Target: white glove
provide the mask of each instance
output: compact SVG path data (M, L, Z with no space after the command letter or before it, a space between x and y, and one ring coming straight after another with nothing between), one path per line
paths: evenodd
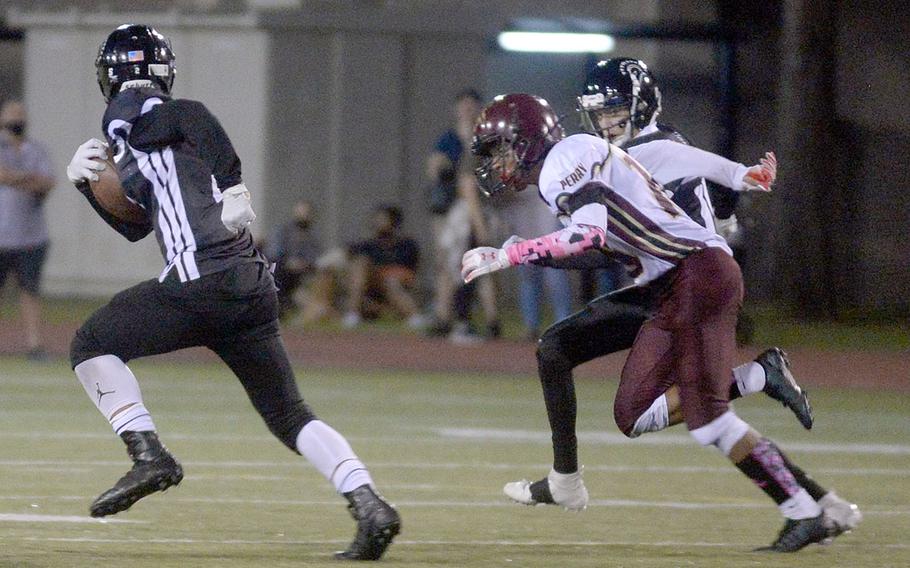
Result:
M715 219L715 229L718 235L724 238L727 242L732 244L735 238L739 236L738 234L740 229L739 226L738 221L735 215L732 215L726 219Z
M251 204L250 195L245 185L241 183L227 189L222 192L222 207L221 218L222 222L227 229L233 233L237 234L255 220L256 216L252 209Z
M525 240L524 238L516 235L511 235L506 241L505 240L501 246L502 249L505 249L514 244L516 244Z
M512 266L504 249L489 247L478 247L465 252L462 258L462 264L461 275L465 283L469 283L479 276L500 270Z
M772 152L767 152L758 165L749 168L743 178L743 191L755 191L770 192L772 184L776 181L777 167L776 155Z
M66 173L68 178L72 183L77 184L81 183L87 180L92 181L98 181L99 177L95 172L103 171L106 167L104 160L107 156L107 144L93 137L78 147L71 161L66 168Z

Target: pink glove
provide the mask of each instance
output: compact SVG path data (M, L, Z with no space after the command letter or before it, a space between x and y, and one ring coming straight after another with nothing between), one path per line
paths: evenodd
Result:
M747 172L743 178L743 190L748 191L757 191L770 192L772 184L776 181L777 169L777 161L774 152L767 152L758 165L751 167Z

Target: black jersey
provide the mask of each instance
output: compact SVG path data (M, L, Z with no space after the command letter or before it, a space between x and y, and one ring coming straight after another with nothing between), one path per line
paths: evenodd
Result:
M181 281L185 282L244 263L265 263L265 259L255 250L249 230L245 229L236 234L225 227L221 220L221 191L241 182L241 164L224 129L202 103L181 99L172 99L155 88L124 89L112 99L103 117L103 130L112 149L126 197L147 211L149 223L145 228L131 227L130 240L154 230L166 265L159 278L161 282L171 270L176 270ZM111 224L120 232L127 235L123 228Z

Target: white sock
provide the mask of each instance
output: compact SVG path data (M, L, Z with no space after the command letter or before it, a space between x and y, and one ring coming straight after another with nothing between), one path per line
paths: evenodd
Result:
M746 396L746 395L762 391L766 383L766 377L764 369L759 363L753 361L739 366L733 369L733 374L741 395Z
M630 437L634 438L644 433L659 431L668 427L669 423L669 418L666 394L661 394L652 404L636 421L630 434Z
M114 430L118 435L125 431L155 431L155 426L148 411L144 406L138 383L132 372L119 358L113 355L103 355L85 361L76 366L74 370L89 397L100 411L111 424Z
M337 492L343 494L366 484L373 486L373 482L369 473L365 466L354 453L351 447L342 435L320 420L313 420L306 424L299 434L296 440L296 447L301 454L320 471L323 476L333 484Z
M803 487L796 494L779 505L778 508L785 517L790 519L797 520L817 517L823 511L819 505L808 493Z

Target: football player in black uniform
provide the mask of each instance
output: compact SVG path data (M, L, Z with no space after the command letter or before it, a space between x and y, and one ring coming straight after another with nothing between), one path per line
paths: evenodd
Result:
M723 236L723 226L734 222L733 209L740 191L768 191L776 173L776 160L770 153L758 167L750 168L692 147L678 131L657 121L661 108L661 95L652 73L642 61L626 58L616 58L600 62L588 73L577 107L585 130L623 148L657 179L679 207L692 219ZM575 429L576 407L572 369L584 362L631 347L643 323L652 315L659 291L655 286L633 286L594 299L582 310L548 328L540 338L537 350L538 368L551 428L554 457L552 474L534 483L524 480L506 484L504 493L520 503L560 503L552 493L554 482L562 475L578 473L577 442ZM731 400L760 390L790 408L807 430L814 421L806 395L793 379L786 354L774 347L761 354L756 360L734 369L730 389ZM618 404L615 410L617 424L630 438L680 422L678 391L674 385L641 416L631 416ZM800 481L825 511L825 524L833 537L854 528L862 518L857 508L801 473ZM596 267L609 260L602 253L590 253L583 257L549 264L555 266ZM763 179L762 169L772 175ZM723 206L715 208L712 197Z
M183 469L159 440L137 382L126 363L135 358L203 345L216 353L239 378L253 404L273 434L290 449L303 455L345 496L358 527L349 549L336 554L340 559L378 560L400 529L400 516L376 491L367 469L340 434L320 420L302 399L279 333L276 289L265 260L254 247L248 226L254 218L247 189L242 182L240 161L219 121L199 102L170 97L175 71L174 56L168 39L145 25L123 25L114 30L100 46L96 62L98 82L108 106L102 121L107 143L92 139L78 148L66 173L105 222L132 242L154 232L166 264L159 277L122 291L90 317L77 332L71 347L71 364L88 395L123 440L134 467L90 505L91 516L102 517L126 510L141 498L181 482ZM87 182L97 180L108 146L112 151L126 197L146 211L145 223L126 223L100 207Z

